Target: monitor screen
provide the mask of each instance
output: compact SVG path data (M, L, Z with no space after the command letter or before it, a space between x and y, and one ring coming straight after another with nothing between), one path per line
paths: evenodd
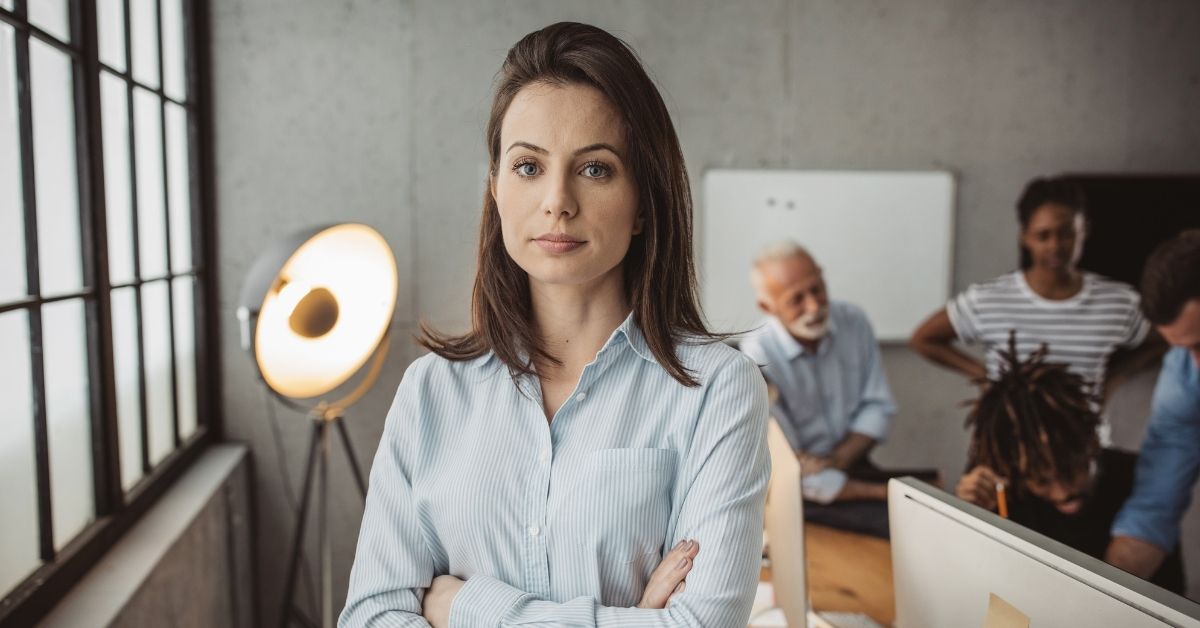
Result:
M1200 604L1190 601L912 478L889 481L889 509L897 628L983 626L994 595L1030 619L1030 626L1078 626L1124 628L1131 626L1200 626Z

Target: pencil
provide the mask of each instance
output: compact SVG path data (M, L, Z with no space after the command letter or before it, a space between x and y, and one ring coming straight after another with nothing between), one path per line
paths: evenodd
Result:
M997 482L995 487L997 500L998 514L1002 517L1006 519L1008 518L1008 511L1005 488L1004 484L1000 482Z

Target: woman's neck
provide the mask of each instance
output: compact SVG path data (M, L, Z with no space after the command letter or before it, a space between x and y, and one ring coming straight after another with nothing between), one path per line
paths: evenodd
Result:
M548 364L537 365L542 378L556 379L561 375L577 377L582 367L592 360L614 331L628 316L630 308L624 292L619 266L615 273L585 285L544 284L531 280L530 287L534 324L546 350L563 363L559 366Z
M1077 268L1072 267L1060 270L1042 268L1034 266L1024 271L1026 282L1035 293L1043 298L1050 300L1063 300L1071 298L1081 291L1083 283L1083 275Z

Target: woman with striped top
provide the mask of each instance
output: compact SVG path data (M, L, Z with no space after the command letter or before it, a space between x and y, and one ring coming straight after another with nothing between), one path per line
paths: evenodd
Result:
M1019 361L1044 344L1048 347L1047 361L1064 363L1100 393L1108 393L1116 370L1126 372L1154 353L1152 348L1124 354L1125 359L1109 363L1116 350L1141 347L1151 328L1139 311L1139 297L1133 287L1077 268L1087 228L1083 195L1076 184L1063 178L1037 179L1028 184L1017 204L1021 269L971 286L926 320L912 335L911 346L930 360L980 381L997 379L1010 332L1015 330ZM970 344L981 344L986 350L986 365L953 346L954 339Z
M697 302L692 245L692 207L682 153L663 100L631 49L604 30L562 22L529 34L510 50L501 70L486 135L491 168L483 203L471 332L456 337L425 329L421 342L433 352L413 362L400 384L375 459L341 626L746 626L756 588L761 550L762 512L769 466L765 435L768 406L765 383L753 361L722 343L704 326Z

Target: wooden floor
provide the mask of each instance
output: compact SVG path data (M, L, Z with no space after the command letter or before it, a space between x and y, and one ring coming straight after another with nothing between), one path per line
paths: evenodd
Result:
M805 527L805 546L808 569L807 578L813 610L852 612L865 614L878 623L890 627L895 617L890 544L884 540L809 523ZM763 570L762 579L769 580L769 570Z

